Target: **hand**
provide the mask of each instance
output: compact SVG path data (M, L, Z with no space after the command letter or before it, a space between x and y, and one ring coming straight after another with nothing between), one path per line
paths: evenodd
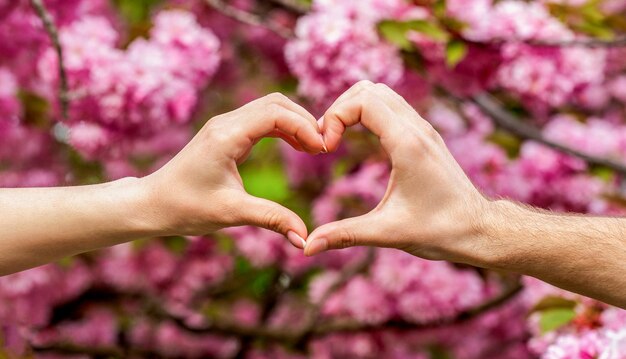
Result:
M362 245L398 248L420 257L439 260L443 259L461 262L474 262L478 259L473 254L480 243L473 240L480 228L483 213L489 201L478 192L449 152L439 134L400 96L384 85L365 81L357 84L340 96L326 112L323 118L322 130L328 150L332 151L336 149L346 128L360 122L378 137L391 162L392 170L386 194L377 207L367 214L323 225L312 232L307 241L305 255L313 255L329 249L336 249Z
M263 227L285 235L296 247L303 248L307 232L304 222L292 211L274 202L251 196L245 192L237 167L247 157L255 143L264 136L277 136L283 138L295 148L314 154L322 152L325 148L317 122L310 113L281 94L270 94L233 111L211 119L180 153L162 168L145 179L151 189L150 201L155 220L165 234L196 235L208 233L228 226L251 225Z

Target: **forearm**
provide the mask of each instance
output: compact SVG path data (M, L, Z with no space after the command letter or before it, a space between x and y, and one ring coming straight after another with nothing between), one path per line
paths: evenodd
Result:
M113 182L88 186L44 188L0 189L0 276L79 253L147 236L159 234L155 227L145 187L139 178L126 178Z
M507 201L494 201L485 219L482 241L487 249L482 266L516 272L532 276L564 289L586 295L620 307L626 307L626 219L618 218L555 214L550 212L527 208Z

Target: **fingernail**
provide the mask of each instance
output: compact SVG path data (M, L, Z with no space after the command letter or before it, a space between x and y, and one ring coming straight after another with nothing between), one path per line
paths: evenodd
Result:
M322 141L323 153L328 153L328 150L325 144L325 139L323 134L320 134L321 140Z
M317 238L307 243L307 251L306 255L311 256L320 253L324 251L328 248L328 243L326 239L324 238Z
M293 231L288 231L287 233L287 237L290 242L296 247L300 249L304 249L306 243L303 238Z

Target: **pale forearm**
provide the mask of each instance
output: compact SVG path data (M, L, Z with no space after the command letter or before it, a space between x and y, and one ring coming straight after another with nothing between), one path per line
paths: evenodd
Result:
M146 236L158 234L151 220L153 216L149 205L146 200L146 187L137 178L127 178L112 182L88 186L45 188L0 189L0 276L79 253L116 244Z
M297 247L302 248L307 232L305 223L292 211L276 203L249 195L244 188L236 166L245 159L257 141L269 135L277 135L299 149L315 154L324 150L324 144L315 117L283 95L270 94L233 111L211 119L175 157L157 171L143 178L126 178L108 183L88 186L48 188L0 189L0 275L11 273L71 255L144 237L175 235L203 235L230 226L253 225L272 230L284 235Z
M567 290L589 296L620 307L626 307L626 219L619 218L558 214L546 211L532 209L506 201L495 201L492 205L486 220L483 240L486 248L483 265L491 268L507 270L532 276Z

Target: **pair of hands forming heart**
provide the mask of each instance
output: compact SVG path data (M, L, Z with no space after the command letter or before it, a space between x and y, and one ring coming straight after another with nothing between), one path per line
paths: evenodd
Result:
M233 111L213 118L179 154L157 172L145 178L151 193L149 206L153 220L158 224L161 234L205 234L228 226L251 225L263 227L285 235L296 247L304 248L306 255L313 255L326 250L361 245L394 247L425 258L471 262L477 245L474 237L488 202L474 187L449 152L439 134L400 96L385 85L364 81L358 83L339 97L326 112L319 123L308 111L281 94L271 94ZM308 237L305 224L295 213L277 203L251 196L245 192L237 167L247 156L256 142L264 136L279 136L295 148L313 154L337 150L346 127L361 123L378 137L391 162L392 170L386 194L376 208L364 215L327 224L315 229Z

